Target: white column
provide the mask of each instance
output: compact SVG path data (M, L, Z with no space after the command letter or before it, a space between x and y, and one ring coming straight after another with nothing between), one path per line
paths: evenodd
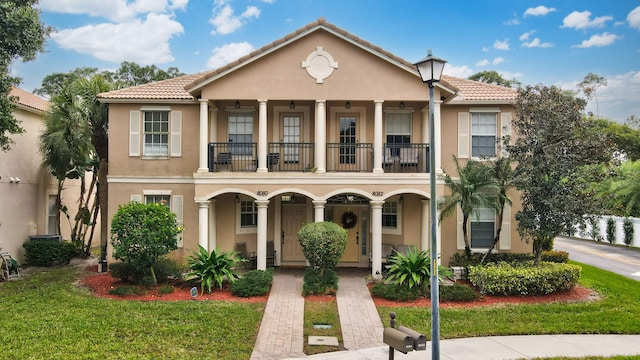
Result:
M372 271L371 273L374 278L379 279L382 277L382 261L381 257L382 251L382 210L384 201L370 201L371 211L371 228L372 234L371 251Z
M430 239L429 228L430 230L430 207L429 200L423 199L421 201L422 205L421 228L421 251L429 249Z
M312 202L314 206L314 221L317 222L323 222L324 220L324 211L326 203L326 201L313 200Z
M316 100L315 123L315 161L316 173L326 173L326 142L327 144L326 135L326 100Z
M258 144L258 165L257 172L267 172L268 170L266 162L267 156L267 100L261 99L263 100L258 100L259 104L259 111Z
M216 200L211 198L209 208L209 225L208 236L209 234L208 243L208 249L217 249L217 239L216 216Z
M209 109L210 122L209 129L209 138L211 142L217 142L217 119L218 111L217 107L216 107L212 105Z
M373 169L373 173L383 173L382 165L383 143L383 113L382 108L383 100L374 100L374 105L375 109L374 114L374 148Z
M211 251L208 247L208 240L209 210L209 203L208 199L203 201L195 201L199 204L199 245L206 249L207 251Z
M433 164L433 168L435 169L436 173L441 174L443 173L441 162L442 157L441 140L441 105L442 101L438 100L434 100L434 140L435 144L433 145L436 152L435 164ZM440 237L437 238L440 239Z
M267 200L255 200L258 209L257 246L257 270L266 270L267 250L267 213L269 201Z
M208 172L208 138L208 99L200 99L200 106L199 129L199 166L197 172Z

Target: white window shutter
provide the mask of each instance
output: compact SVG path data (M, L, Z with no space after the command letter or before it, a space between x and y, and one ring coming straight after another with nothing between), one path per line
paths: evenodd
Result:
M178 226L182 227L184 226L183 211L183 195L176 195L172 197L172 212L176 215L176 219ZM183 232L178 234L178 238L177 245L179 249L183 247Z
M470 158L470 113L466 112L458 112L458 158Z
M500 250L511 250L511 222L510 224L511 216L511 205L505 204L503 216L502 229L500 235L500 242L499 246Z
M136 202L142 203L142 196L140 195L131 195L130 197L130 201L133 202L135 201Z
M140 143L141 135L140 130L141 126L140 124L141 120L140 118L141 112L133 109L130 113L130 129L129 134L130 138L129 145L129 156L140 156Z
M182 111L172 111L171 114L171 151L170 156L177 157L181 157L181 140L182 118Z
M457 216L457 225L456 229L457 237L457 249L460 250L464 250L465 248L465 244L463 230L463 218L464 220L463 214L461 209L458 205L456 210Z
M501 113L501 121L500 119L501 124L500 129L501 131L500 136L501 138L505 136L510 136L512 135L511 126L512 117L512 113L508 112L504 113L505 112ZM500 146L502 147L502 155L504 156L508 156L507 152L504 149L502 142L500 142Z

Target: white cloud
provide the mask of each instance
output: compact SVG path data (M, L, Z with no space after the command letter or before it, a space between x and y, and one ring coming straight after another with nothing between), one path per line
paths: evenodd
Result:
M476 63L476 66L481 67L489 65L491 63L488 59L484 59Z
M169 48L169 41L173 36L184 32L182 25L173 19L172 15L149 13L144 21L139 19L119 24L106 23L95 25L90 25L72 29L65 29L54 33L50 36L61 48L74 50L80 53L87 54L101 60L114 62L131 61L147 65L169 62L174 59Z
M535 30L531 30L531 31L523 33L519 38L520 41L525 41L529 39L531 35L532 35L537 31Z
M260 9L254 6L250 6L239 16L235 16L233 8L228 4L223 1L218 1L219 5L214 8L214 16L208 21L216 28L210 33L215 34L228 34L233 32L242 27L245 23L253 18L258 18L260 14Z
M564 18L562 27L572 28L579 29L584 29L594 27L602 28L607 21L613 20L613 16L605 16L597 17L592 20L590 18L592 14L590 11L584 11L582 12L574 11Z
M148 0L138 0L131 2L124 0L102 0L98 1L76 0L40 0L39 6L42 10L57 13L78 14L86 14L90 16L104 18L110 21L117 22L125 22L133 20L136 16L153 12L156 13L165 13L171 10L181 9L184 10L189 0Z
M496 40L493 45L494 48L500 50L509 50L510 48L509 42L508 39L506 39L502 41L498 40Z
M548 13L556 11L556 8L548 8L544 6L541 5L534 8L529 8L525 11L524 16L543 16L548 14Z
M631 27L640 30L640 6L638 6L628 14L627 19L628 22Z
M520 24L520 21L517 14L514 14L512 19L508 20L504 22L505 25L514 26L516 26Z
M640 116L640 71L633 71L623 74L606 76L607 82L607 87L598 88L597 92L599 113L603 117L622 122L631 115ZM587 106L587 110L596 113L596 103L592 99Z
M238 59L239 58L250 53L254 48L252 45L246 42L239 43L231 43L223 45L224 46L214 48L211 52L212 54L207 63L207 68L218 68Z
M460 78L467 78L472 75L475 73L472 69L465 65L459 66L454 66L450 64L447 64L443 70L444 74Z
M491 61L487 59L484 59L475 64L477 65L475 66L482 67L490 65L497 65L504 62L506 60L502 57L496 57Z
M496 57L492 62L493 65L497 65L502 63L506 60L502 57Z
M607 46L613 44L617 40L623 38L620 36L606 32L599 35L592 35L588 40L584 40L580 45L574 45L573 47L581 48L600 47Z
M531 41L526 41L521 44L521 46L529 48L549 48L554 46L554 44L549 42L541 42L539 38L535 38Z
M171 0L171 5L168 7L172 10L178 9L183 10L185 10L189 1L190 0Z

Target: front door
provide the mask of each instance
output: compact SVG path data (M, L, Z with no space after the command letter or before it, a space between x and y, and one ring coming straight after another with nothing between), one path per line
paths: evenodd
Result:
M305 204L282 204L282 227L283 235L281 240L282 242L282 261L288 261L303 262L305 259L302 249L297 239L297 232L307 221L307 213Z
M360 235L359 231L360 227L360 220L357 215L360 210L356 207L339 206L334 209L333 223L334 222L346 229L347 235L347 242L344 254L340 261L343 262L359 262L360 260L359 254L360 240Z

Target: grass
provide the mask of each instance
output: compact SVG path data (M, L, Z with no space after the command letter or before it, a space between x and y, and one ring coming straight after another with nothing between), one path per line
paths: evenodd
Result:
M599 292L602 297L599 301L575 303L527 304L487 307L440 309L440 331L442 339L499 335L554 334L640 334L640 322L630 314L640 314L640 282L583 264L577 264L583 267L580 283ZM430 308L379 307L378 311L384 324L388 325L389 313L394 310L397 315L397 324L407 326L425 334L431 334Z
M331 301L305 301L304 316L304 330L303 330L305 342L303 350L305 354L310 355L335 351L344 350L342 335L336 300L335 298ZM319 345L312 346L308 345L308 335L315 336L333 336L338 338L339 347ZM329 329L314 329L313 324L327 324L333 326Z
M53 269L23 277L17 281L0 283L0 302L3 311L0 323L0 341L3 358L26 359L188 359L198 358L248 359L252 351L264 309L264 304L209 301L155 302L125 301L95 298L86 290L72 284L81 276L75 268L66 267Z

